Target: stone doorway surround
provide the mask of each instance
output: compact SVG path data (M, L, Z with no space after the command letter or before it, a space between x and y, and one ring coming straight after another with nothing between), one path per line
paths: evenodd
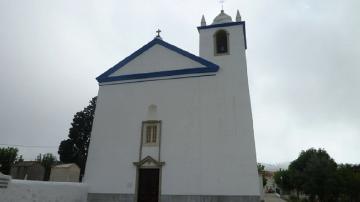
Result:
M165 164L165 162L160 162L156 160L150 156L145 157L145 158L138 162L133 162L137 169L136 176L135 196L135 197L134 201L137 202L138 201L139 189L139 181L140 173L141 169L158 169L159 174L158 193L158 199L160 199L161 195L161 182L162 166L166 165Z

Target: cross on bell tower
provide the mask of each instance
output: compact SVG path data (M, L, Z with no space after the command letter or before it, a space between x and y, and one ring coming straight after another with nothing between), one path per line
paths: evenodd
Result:
M223 7L225 0L219 0L219 2L221 5L221 10L224 10Z

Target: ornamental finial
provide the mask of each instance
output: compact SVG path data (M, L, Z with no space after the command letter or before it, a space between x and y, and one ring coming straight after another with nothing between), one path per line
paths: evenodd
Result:
M240 22L241 20L241 16L239 10L237 10L236 18L236 22Z
M201 24L201 26L206 26L206 23L204 15L202 15Z

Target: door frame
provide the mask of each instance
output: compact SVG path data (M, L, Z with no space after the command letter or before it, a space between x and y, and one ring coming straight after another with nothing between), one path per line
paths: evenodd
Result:
M135 201L133 202L137 202L138 200L138 193L139 195L138 191L140 183L139 184L140 177L139 179L139 174L141 169L158 169L159 171L159 181L158 185L159 183L158 192L158 202L162 201L161 200L160 198L161 194L161 185L162 179L161 181L162 177L162 170L161 166L155 166L153 167L137 167L136 170L136 179L135 194L135 198L134 196Z

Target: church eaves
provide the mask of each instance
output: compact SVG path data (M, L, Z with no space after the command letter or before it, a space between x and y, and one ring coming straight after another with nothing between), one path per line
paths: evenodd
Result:
M127 82L142 81L155 80L163 78L177 78L194 76L198 76L211 73L215 74L219 70L219 66L213 63L198 56L196 56L188 52L166 42L158 38L155 38L147 44L133 53L105 72L96 78L99 83L116 82ZM147 51L155 45L159 45L163 47L195 62L201 65L198 67L186 67L175 69L160 71L149 72L130 74L116 75L112 75L116 72L138 57L142 54Z

